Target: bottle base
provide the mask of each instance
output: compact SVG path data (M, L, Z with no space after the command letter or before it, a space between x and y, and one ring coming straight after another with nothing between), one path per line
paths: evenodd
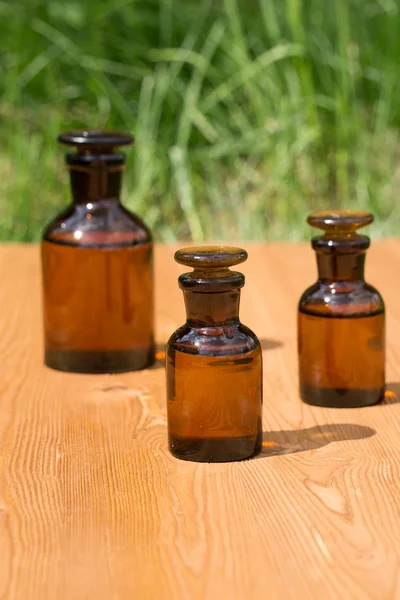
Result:
M150 367L154 361L154 349L150 348L146 350L120 351L88 351L66 350L58 350L46 348L44 361L46 366L59 371L89 374L96 374L119 373L140 370Z
M330 388L314 386L300 386L300 397L304 403L316 406L335 408L353 408L371 406L383 400L385 392L385 387L360 389L338 388Z
M197 462L206 462L211 463L239 461L250 458L260 452L262 447L262 433L256 436L248 436L228 438L189 438L176 436L169 434L169 448L172 455L178 459Z

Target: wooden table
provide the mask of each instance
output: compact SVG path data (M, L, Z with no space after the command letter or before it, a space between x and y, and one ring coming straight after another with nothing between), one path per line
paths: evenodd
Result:
M248 280L242 294L241 319L259 335L264 349L264 448L261 457L240 463L207 465L177 461L167 451L164 371L162 359L151 370L112 376L91 376L59 373L43 367L38 247L4 245L0 249L0 542L0 596L1 600L238 599L327 600L400 599L400 242L375 242L367 256L367 278L382 291L388 311L387 396L383 405L364 409L343 410L311 408L300 403L297 390L296 336L296 304L301 291L315 279L314 255L308 245L246 245L250 259L242 266ZM183 269L173 262L174 246L158 246L156 256L157 308L157 339L161 346L184 320L183 301L175 280Z

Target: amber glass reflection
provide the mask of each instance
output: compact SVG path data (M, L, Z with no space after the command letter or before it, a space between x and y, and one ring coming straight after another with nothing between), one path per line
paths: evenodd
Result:
M61 135L60 142L78 145L78 153L66 156L70 171L73 196L73 204L49 225L44 234L42 242L43 291L45 343L45 364L59 370L86 373L120 372L145 368L153 362L154 353L153 330L153 286L151 234L141 219L122 206L119 199L124 155L113 153L113 146L132 142L132 137L116 132L87 131Z
M180 276L179 284L184 294L187 316L187 322L173 334L168 343L166 360L169 445L172 454L181 459L205 462L221 462L245 459L260 451L262 440L262 355L259 342L255 334L239 322L239 305L240 289L244 284L244 276L240 273L230 271L229 267L244 261L248 257L244 250L227 247L184 248L176 253L175 258L179 263L193 267L194 271Z
M373 216L368 213L349 211L313 213L308 219L309 224L324 230L324 235L313 238L312 244L317 253L318 281L304 292L300 300L298 318L298 338L300 395L304 402L315 405L333 407L355 407L375 404L383 398L385 386L385 311L383 301L378 291L364 280L365 253L370 241L368 237L357 234L356 230L372 222Z

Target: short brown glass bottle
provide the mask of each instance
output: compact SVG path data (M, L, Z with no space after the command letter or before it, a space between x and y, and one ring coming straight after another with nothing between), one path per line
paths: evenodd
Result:
M114 131L88 130L71 132L58 136L59 143L77 146L77 153L68 154L66 159L70 173L73 201L45 230L41 245L42 257L45 352L45 364L57 370L85 373L108 373L142 369L150 365L154 357L153 324L153 301L152 240L150 232L141 219L122 206L119 199L125 154L113 152L115 147L133 143L132 136Z
M172 454L181 459L204 462L224 462L245 459L260 451L262 442L262 354L259 342L255 334L239 322L240 289L244 284L244 277L241 273L230 271L229 267L247 260L247 254L242 248L222 247L181 248L174 256L178 263L194 268L193 272L182 274L179 278L179 286L183 290L187 316L187 322L173 334L168 343L166 360L169 445Z
M304 292L299 302L298 323L298 339L300 394L303 401L309 404L328 407L358 407L372 405L383 399L385 388L385 310L382 298L376 289L364 281L364 271L365 253L370 243L368 236L356 234L356 230L369 224L374 220L370 213L350 211L315 212L308 217L309 225L324 230L324 235L312 238L312 247L317 251L318 281Z

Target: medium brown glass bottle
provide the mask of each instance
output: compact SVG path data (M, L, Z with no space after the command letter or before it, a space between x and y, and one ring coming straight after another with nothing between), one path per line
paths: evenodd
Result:
M378 291L364 280L365 253L370 243L368 236L356 234L356 230L369 224L374 220L370 213L350 211L312 213L308 218L308 224L324 230L324 235L312 238L312 245L317 255L318 281L304 292L299 302L298 323L298 339L300 394L303 401L309 404L328 407L356 407L372 405L383 399L385 388L385 310L383 301Z
M179 263L194 268L193 272L183 274L179 278L179 286L183 290L187 316L187 322L173 334L168 343L166 364L169 443L171 453L181 459L204 462L223 462L245 459L260 451L262 442L262 353L258 339L252 331L239 322L239 309L240 289L244 284L244 277L241 273L230 271L229 267L245 261L248 254L240 248L223 247L210 247L186 248L175 253L175 260Z
M154 356L153 325L153 301L152 240L150 232L141 219L122 206L119 198L125 154L113 152L115 147L132 143L132 136L113 131L89 130L71 132L59 136L59 143L77 146L77 153L68 154L66 158L70 173L73 203L45 229L41 246L42 256L45 351L45 364L57 370L85 373L108 373L142 369L150 365Z

